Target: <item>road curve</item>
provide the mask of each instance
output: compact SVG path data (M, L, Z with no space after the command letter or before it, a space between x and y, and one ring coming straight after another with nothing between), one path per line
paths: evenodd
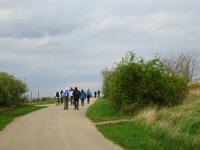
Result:
M72 106L70 106L69 110L63 110L63 106L58 106L52 105L47 108L37 111L16 119L10 124L2 131L0 133L0 150L122 150L119 146L115 145L103 137L96 129L94 125L91 121L86 118L85 113L88 106L87 103L84 107L80 107L79 111L75 110L74 111Z

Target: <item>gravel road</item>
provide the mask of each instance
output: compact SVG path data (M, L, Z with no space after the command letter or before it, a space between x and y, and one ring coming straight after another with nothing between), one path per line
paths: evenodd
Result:
M94 125L85 115L86 110L89 105L87 104L78 110L73 110L73 106L70 106L69 110L63 110L63 106L59 106L51 105L47 108L37 111L16 119L11 123L2 131L0 133L0 150L122 150L119 146L115 145L103 137L97 130ZM91 101L94 102L94 100Z

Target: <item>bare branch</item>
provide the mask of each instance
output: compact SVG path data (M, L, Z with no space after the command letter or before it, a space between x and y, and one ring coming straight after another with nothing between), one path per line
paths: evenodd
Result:
M195 81L199 80L200 78L200 64L198 52L194 51L191 53L181 53L180 56L176 57L165 58L164 57L163 62L166 67L171 73L179 75L185 78L188 82Z

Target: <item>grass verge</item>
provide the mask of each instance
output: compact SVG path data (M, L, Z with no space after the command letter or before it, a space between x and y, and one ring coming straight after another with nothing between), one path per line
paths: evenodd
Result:
M116 143L120 144L123 147L128 150L180 150L192 150L200 148L197 144L193 143L193 139L189 137L186 139L184 135L175 135L165 128L161 128L157 126L149 124L145 124L137 121L132 121L130 122L117 123L111 124L101 125L97 125L97 127L103 134L106 138L110 139Z
M86 113L86 114L92 121L97 122L112 120L114 120L128 118L131 116L126 113L122 111L117 109L111 105L110 105L108 101L102 98L101 98L97 100L93 105L89 107Z
M16 118L20 116L24 115L33 111L43 108L45 108L45 107L30 105L21 105L23 106L19 106L12 108L5 109L5 110L0 112L0 130L4 129L6 125Z
M116 123L105 124L97 125L97 127L102 134L107 138L122 146L124 148L128 150L136 149L137 150L143 149L154 150L160 149L167 150L199 150L200 148L200 92L191 91L189 95L183 104L177 106L166 108L159 108L149 107L139 111L139 112L132 117L132 121ZM124 113L117 110L113 107L105 100L98 100L94 105L90 107L87 113L87 116L94 121L97 122L108 120L114 120L123 118L127 117L131 117Z

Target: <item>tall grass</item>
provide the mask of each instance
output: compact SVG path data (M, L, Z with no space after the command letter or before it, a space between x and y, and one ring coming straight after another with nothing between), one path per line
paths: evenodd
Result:
M103 134L103 135L109 139L113 140L114 142L119 144L123 147L128 150L180 150L194 150L200 148L197 143L194 143L192 138L187 137L187 141L184 136L185 135L174 135L171 131L166 128L161 128L157 126L150 124L145 124L142 122L136 121L132 121L130 122L126 122L111 124L102 125L98 125L97 127Z
M189 88L193 90L198 89L196 90L200 90L200 82L193 82L189 84Z
M183 133L184 134L188 134L196 136L199 136L200 134L200 95L198 95L190 93L189 95L182 105L176 106L177 107L164 108L156 110L155 108L152 108L144 110L137 116L137 118L142 119L147 122L150 120L150 122L153 122L161 126L161 127L165 127L169 128L175 132ZM152 117L147 117L150 112L155 112L150 116Z

